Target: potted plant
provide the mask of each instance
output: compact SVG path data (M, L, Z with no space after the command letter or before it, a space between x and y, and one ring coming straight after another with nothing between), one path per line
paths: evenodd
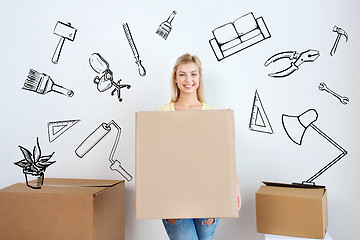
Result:
M22 168L23 168L23 172L26 180L27 186L36 189L40 189L43 184L44 178L44 173L47 167L48 167L54 163L56 162L54 161L49 161L53 155L55 153L54 152L50 155L45 156L41 156L41 149L40 147L38 137L37 139L37 143L34 147L32 152L23 147L19 145L20 150L21 150L24 157L24 159L14 163L16 165ZM34 176L36 180L37 178L37 182L35 186L30 184L29 183Z

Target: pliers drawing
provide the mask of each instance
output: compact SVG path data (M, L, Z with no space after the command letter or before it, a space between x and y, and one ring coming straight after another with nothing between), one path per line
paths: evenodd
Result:
M275 62L280 59L287 58L290 60L294 60L295 61L291 61L291 65L287 68L283 70L273 73L268 74L268 76L278 78L285 77L291 74L295 71L298 70L300 65L305 62L312 62L316 60L320 55L319 51L310 49L301 53L297 53L296 51L288 51L279 53L274 55L267 60L264 65L266 67L272 63Z

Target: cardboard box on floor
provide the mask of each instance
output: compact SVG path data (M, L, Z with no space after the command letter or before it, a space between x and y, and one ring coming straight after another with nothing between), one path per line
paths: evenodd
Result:
M140 112L136 113L136 219L160 219L183 218L228 217L238 217L237 203L235 144L234 115L232 110L208 110L206 111L172 111Z
M262 233L307 238L323 239L325 236L328 224L327 193L325 188L301 188L290 185L287 186L283 184L278 186L261 186L256 193L256 210L257 232Z
M124 205L124 181L112 180L59 179L46 178L44 184L41 189L32 189L27 187L25 183L18 183L0 190L0 239L13 240L23 239L30 240L57 240L125 240Z

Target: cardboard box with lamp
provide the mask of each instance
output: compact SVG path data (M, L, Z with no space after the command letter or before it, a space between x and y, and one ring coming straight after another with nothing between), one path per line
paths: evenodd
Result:
M297 116L283 115L282 120L283 126L290 139L296 144L301 145L303 137L309 126L313 129L328 141L334 146L342 152L334 159L314 175L307 180L300 183L286 184L282 183L264 182L266 186L261 186L256 194L256 208L257 232L263 233L298 237L323 239L326 233L328 224L327 201L327 192L324 186L315 185L314 180L336 163L347 154L347 151L329 137L317 127L314 124L318 116L317 112L312 108Z

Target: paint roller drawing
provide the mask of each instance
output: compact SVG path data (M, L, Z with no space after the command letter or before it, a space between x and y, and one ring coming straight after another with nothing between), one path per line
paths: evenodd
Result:
M112 119L108 124L104 123L103 123L90 134L78 147L75 151L76 155L81 158L85 155L96 145L111 131L111 125L112 125L116 128L117 132L113 147L112 148L109 158L110 164L111 162L110 169L114 171L114 170L121 174L127 181L131 181L132 180L132 176L122 167L120 162L117 160L113 160L114 156L118 143L120 139L121 129Z
M98 143L109 133L111 129L108 127L106 123L102 123L99 127L92 132L79 146L75 151L76 155L81 158L85 155Z

